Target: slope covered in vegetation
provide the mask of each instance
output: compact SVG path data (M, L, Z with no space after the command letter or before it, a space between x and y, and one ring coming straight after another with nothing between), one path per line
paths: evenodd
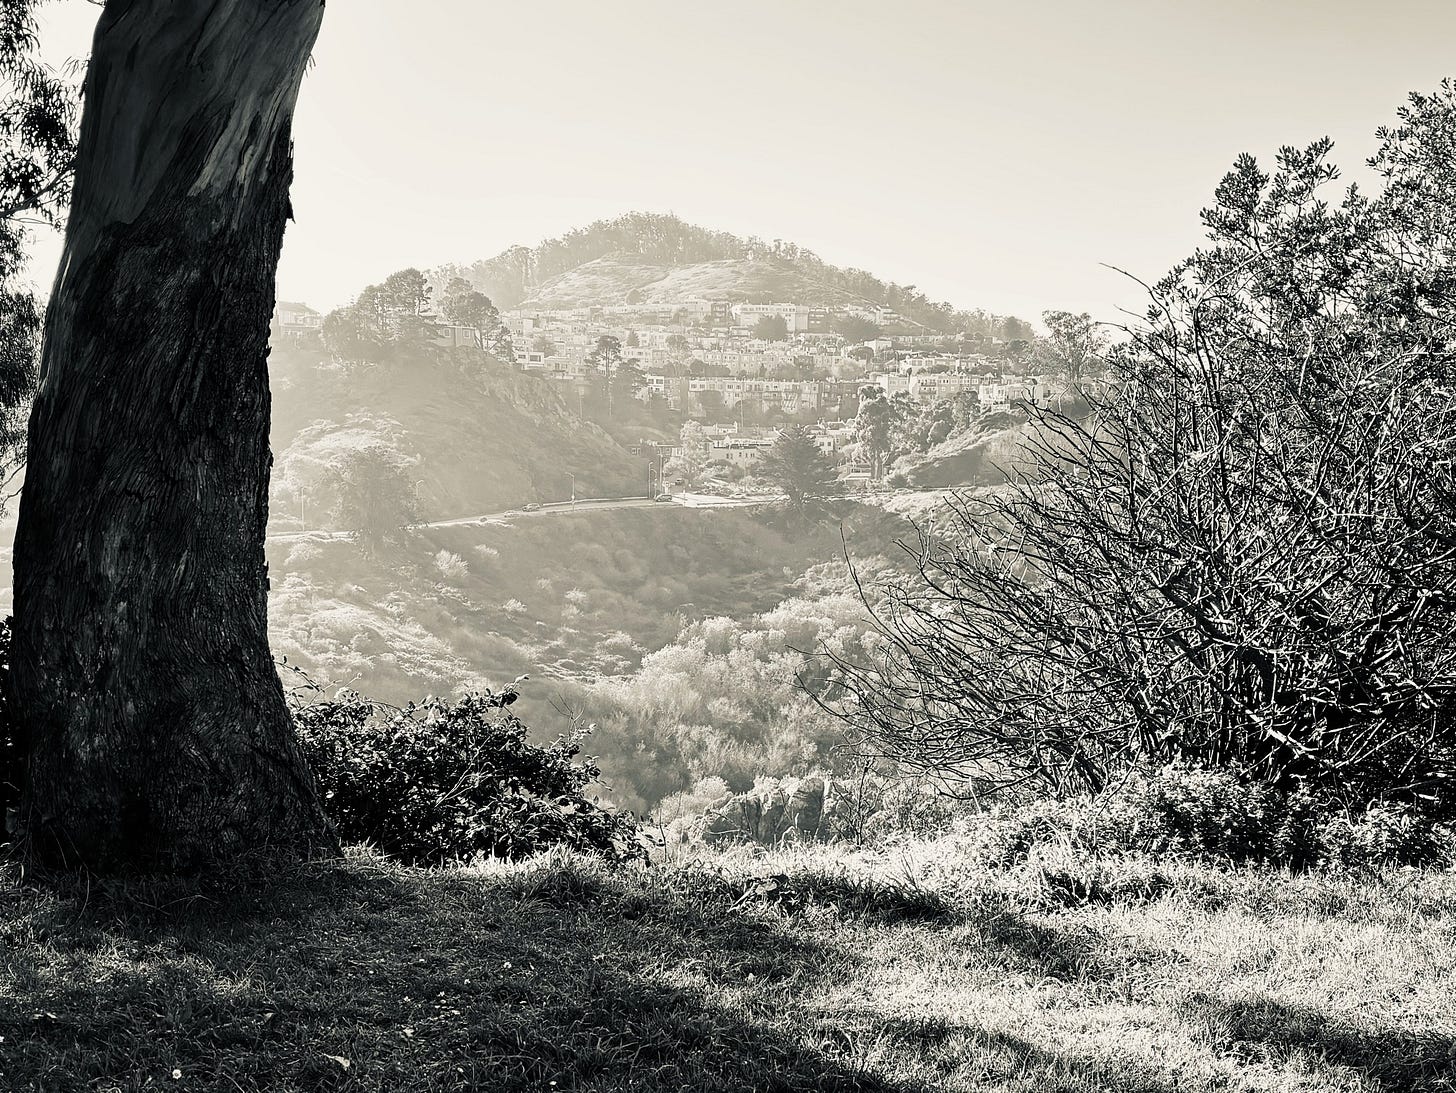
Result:
M374 555L347 541L278 541L270 548L270 623L274 651L329 685L345 685L397 705L428 693L449 694L533 675L517 709L542 738L587 722L599 725L588 749L600 756L616 801L640 809L713 774L746 789L758 774L790 774L822 757L831 741L796 683L797 668L823 639L863 628L863 609L846 589L845 547L867 573L881 573L895 556L893 541L912 532L910 521L872 506L846 504L835 520L792 525L773 509L694 510L673 506L530 514L480 525L418 530ZM741 642L737 630L759 634Z
M574 474L579 497L641 494L644 464L602 431L570 411L554 386L474 350L402 345L384 362L328 362L317 351L275 350L272 361L274 411L272 432L274 517L279 530L299 513L299 492L314 515L311 527L327 527L332 501L327 472L342 452L372 445L388 447L413 466L424 516L435 519L502 510L528 502L569 497Z

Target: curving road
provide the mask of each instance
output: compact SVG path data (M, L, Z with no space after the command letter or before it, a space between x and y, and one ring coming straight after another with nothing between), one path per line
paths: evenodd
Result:
M410 525L416 529L474 526L520 519L555 515L641 507L647 508L675 506L697 509L748 507L781 499L780 494L736 499L704 494L680 493L673 495L671 502L660 502L647 497L586 499L540 503L539 507L531 510L520 507L502 511ZM305 540L326 541L352 538L352 532L320 530L271 534L267 537L269 542L293 542Z

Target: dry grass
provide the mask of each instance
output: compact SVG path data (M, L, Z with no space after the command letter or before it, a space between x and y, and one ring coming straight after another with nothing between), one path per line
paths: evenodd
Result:
M363 854L338 864L240 872L225 878L46 891L10 883L0 891L0 1088L59 1090L707 1090L1262 1091L1387 1090L1399 1093L1456 1088L1456 878L1437 874L1303 878L1166 865L1152 886L1145 865L1044 860L1010 873L990 873L939 845L878 854L812 850L768 855L737 851L618 871L563 853L522 864L435 872L397 868ZM1141 879L1121 887L1105 879L1124 867ZM1103 885L1074 883L1078 872L1103 877Z

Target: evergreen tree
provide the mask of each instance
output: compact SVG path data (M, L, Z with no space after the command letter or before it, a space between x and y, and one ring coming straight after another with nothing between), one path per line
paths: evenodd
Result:
M833 459L821 452L807 428L801 425L790 425L780 432L773 445L758 464L758 473L778 487L787 496L789 507L802 513L814 502L830 498L836 493L838 485L837 467Z

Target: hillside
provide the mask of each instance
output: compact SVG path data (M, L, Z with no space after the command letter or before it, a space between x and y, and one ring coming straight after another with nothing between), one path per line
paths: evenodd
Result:
M885 281L866 271L830 264L809 249L779 238L771 241L698 227L670 214L634 212L603 220L529 247L513 246L495 257L464 264L447 264L431 273L439 286L456 276L466 279L503 309L524 306L621 305L632 288L655 293L664 303L692 296L753 302L858 303L889 307L910 323L941 332L993 333L1002 320L981 310L960 310L948 303L933 301L913 287Z
M273 483L275 528L297 527L301 489L310 527L327 527L332 498L327 489L327 469L345 449L381 443L413 462L425 518L436 519L507 509L527 502L569 497L574 474L578 497L642 494L645 465L603 431L572 414L550 382L520 372L474 350L416 347L382 364L345 364L319 361L317 353L279 350L272 360L274 411L271 441L275 456Z
M748 509L693 510L674 505L529 515L477 525L418 530L405 542L372 556L347 540L271 542L270 637L273 651L328 686L348 685L376 699L400 705L423 696L499 686L524 673L532 676L516 709L541 739L573 727L573 709L602 727L590 745L613 781L612 800L641 809L707 775L728 775L736 788L747 788L758 773L785 774L819 754L788 755L793 741L820 731L822 721L804 710L783 646L813 650L820 640L863 628L863 609L844 593L846 546L866 573L883 570L895 539L912 533L909 521L876 508L846 504L835 518L810 527L787 527L777 511ZM705 749L681 746L682 730L712 719L718 743ZM719 635L704 649L698 623ZM672 692L670 709L657 709L662 689ZM730 631L763 631L739 643Z
M594 260L541 283L520 306L524 308L573 308L631 300L647 305L679 305L695 298L757 303L793 301L812 306L835 306L874 303L853 293L825 282L810 269L785 259L772 257L727 259L681 265L657 263L632 257L612 256Z

